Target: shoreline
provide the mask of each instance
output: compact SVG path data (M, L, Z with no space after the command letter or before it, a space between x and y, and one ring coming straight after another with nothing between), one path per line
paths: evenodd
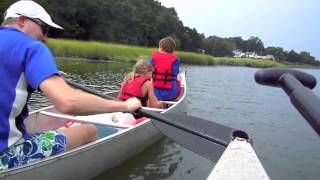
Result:
M139 59L150 59L152 52L158 50L155 48L146 47L109 43L105 42L89 41L72 40L62 39L50 39L48 45L54 55L58 59L64 58L65 59L71 59L96 61L117 62L131 62L133 63ZM304 64L294 64L283 62L268 60L248 58L219 57L214 57L210 55L198 53L181 51L175 51L175 52L181 60L181 63L186 64L217 66L217 65L224 66L233 66L252 67L261 68L278 67L299 68L320 69L320 67Z

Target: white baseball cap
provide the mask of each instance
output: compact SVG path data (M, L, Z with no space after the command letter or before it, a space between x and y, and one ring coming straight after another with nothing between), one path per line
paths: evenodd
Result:
M63 29L62 27L53 22L50 16L43 7L36 3L36 2L29 0L20 0L13 4L6 10L5 17L4 19L6 19L10 17L14 17L25 16L29 18L39 19L46 24L51 27L58 29Z

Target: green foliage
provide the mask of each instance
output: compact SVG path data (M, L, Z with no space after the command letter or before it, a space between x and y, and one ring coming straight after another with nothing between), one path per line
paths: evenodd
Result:
M279 47L269 47L265 48L265 55L269 54L274 56L276 59L281 59L279 60L285 59L286 54L285 53L283 50L283 48Z
M0 19L2 20L4 18L3 15L5 11L11 4L15 2L15 0L1 0L0 3Z
M247 46L246 51L255 52L259 54L261 54L263 52L264 48L263 42L257 37L250 37L247 41Z
M318 65L320 62L315 60L316 59L307 52L302 52L299 54L292 50L286 53L282 48L274 47L264 48L263 42L257 37L251 37L247 40L244 40L240 37L223 38L215 36L206 37L195 29L184 26L182 20L181 22L174 8L167 8L161 5L161 3L155 0L34 0L46 9L54 20L65 29L64 33L58 32L51 32L51 37L59 37L69 39L85 40L94 41L136 45L148 47L157 47L159 40L167 36L171 36L176 40L177 46L177 50L197 52L204 52L209 55L223 57L232 57L234 50L248 51L255 52L260 55L265 55L270 54L275 56L278 61L287 61L297 63L304 63ZM0 0L0 9L2 13L16 0ZM95 58L111 59L105 56L99 49L101 49L100 45L95 44L97 47L96 52L91 54L90 57ZM76 51L73 53L66 51L74 56L81 56L82 51ZM74 55L75 52L80 55ZM111 57L116 59L116 56ZM211 63L216 62L207 61Z
M180 32L189 33L184 31L184 26L177 16L177 14L173 8L164 8L159 2L151 0L76 0L58 0L54 1L46 0L37 0L58 20L56 21L65 28L65 33L61 36L64 38L87 40L106 41L127 44L150 46L155 47L160 39L166 36L172 35L180 39ZM194 32L190 32L192 37Z
M122 62L120 63L106 62L99 61L99 63L96 63L96 61L84 61L83 59L71 58L57 58L57 64L60 69L65 72L72 72L76 71L77 74L84 74L92 72L98 73L100 72L112 70L120 71L126 68L132 68L132 63L126 63Z
M51 50L55 56L62 57L84 58L87 59L106 60L135 61L141 58L145 59L149 59L152 52L157 49L150 48L146 48L135 46L115 44L113 43L104 43L93 41L68 40L61 39L50 39L48 45Z
M204 45L206 53L216 56L232 56L233 54L232 52L235 48L236 50L235 44L229 40L226 40L222 38L215 36L210 36L204 40Z
M224 39L230 42L233 43L234 43L235 49L241 50L243 51L247 51L247 43L246 41L241 38L243 37L230 37L232 38L228 38Z
M286 61L291 62L299 62L300 60L300 55L294 51L292 50L291 50L286 57Z
M92 41L67 40L61 39L50 39L48 44L49 48L53 51L54 55L58 57L68 57L74 59L90 59L115 61L124 62L134 62L139 59L149 59L152 52L157 50L154 48L148 48L137 46L124 45L118 44L108 43L104 43ZM209 65L232 65L236 66L259 67L272 67L283 66L282 64L268 60L261 60L241 58L224 58L214 57L206 54L202 54L191 52L177 51L176 53L180 58L182 63L188 64Z

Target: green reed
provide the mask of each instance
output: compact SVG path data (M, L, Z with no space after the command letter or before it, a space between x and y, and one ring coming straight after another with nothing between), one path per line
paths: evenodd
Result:
M93 41L65 40L67 39L50 39L48 45L51 50L56 57L60 57L79 58L99 60L119 61L134 62L139 59L150 59L151 53L158 49L154 48L151 48L136 46L118 44L110 43L105 43ZM191 52L177 51L176 53L180 58L182 63L188 64L207 65L225 65L236 66L259 67L275 67L284 66L283 64L273 61L269 60L265 60L245 58L238 58L214 57L209 55Z

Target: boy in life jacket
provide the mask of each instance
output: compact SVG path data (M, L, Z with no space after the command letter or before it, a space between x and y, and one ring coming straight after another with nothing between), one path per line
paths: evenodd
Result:
M132 97L134 97L138 98L141 102L142 106L145 106L155 108L164 108L164 106L162 102L158 101L158 100L154 93L154 89L152 83L150 79L152 75L152 66L148 61L144 60L140 60L133 66L133 70L124 78L118 98L120 100L124 101Z
M179 73L180 60L173 52L176 47L176 43L172 37L167 37L160 40L159 45L159 50L152 53L152 56L150 62L153 66L153 72L152 79L154 88L154 92L158 99L163 100L168 100L168 101L176 99L179 95L181 90L180 83L177 77Z

